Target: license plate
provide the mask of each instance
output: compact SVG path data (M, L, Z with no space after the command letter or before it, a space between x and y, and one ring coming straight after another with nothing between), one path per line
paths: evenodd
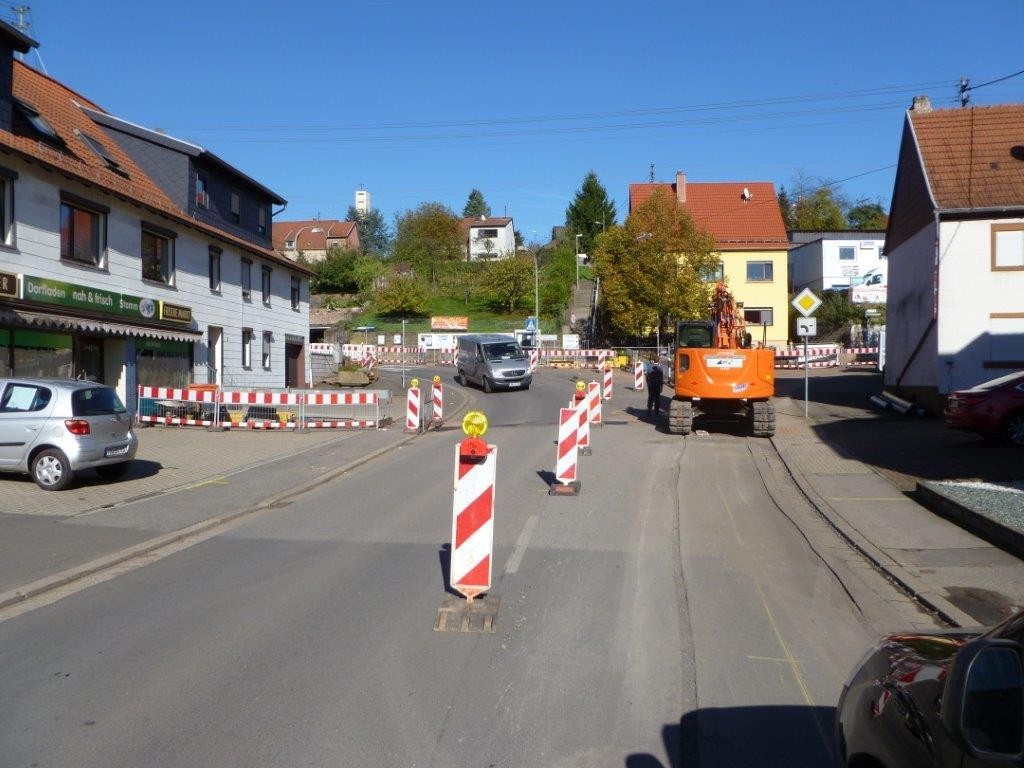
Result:
M129 450L129 445L123 445L125 446L107 448L105 451L104 456L108 458L113 457L122 456L127 454Z
M508 384L509 388L517 388L521 386L521 382L509 382Z

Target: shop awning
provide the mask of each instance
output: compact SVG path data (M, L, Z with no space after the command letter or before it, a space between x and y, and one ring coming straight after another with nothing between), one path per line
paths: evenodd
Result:
M202 337L201 332L182 329L155 328L61 315L30 312L10 309L0 310L0 324L55 330L80 331L105 335L125 337L130 336L189 342L197 341Z

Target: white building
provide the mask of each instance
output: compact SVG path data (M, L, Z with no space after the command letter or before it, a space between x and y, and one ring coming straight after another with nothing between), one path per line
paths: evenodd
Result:
M217 383L239 387L301 385L305 380L305 346L308 333L308 270L276 254L270 247L271 208L284 200L204 149L117 119L61 84L13 58L13 50L27 50L35 43L0 21L0 67L9 74L0 80L0 208L0 375L83 377L113 385L131 406L137 385L182 387L194 383Z
M354 205L356 212L362 215L368 214L372 209L371 196L369 191L360 189L355 192L355 196Z
M502 258L506 258L516 253L515 233L512 217L493 217L482 216L475 218L463 218L462 228L466 238L467 257L469 261Z
M885 264L885 231L862 231L856 230L822 231L793 230L788 233L791 244L788 257L789 269L790 292L798 292L806 287L816 292L827 290L846 289L860 284L865 274Z
M925 97L917 97L905 120L887 235L889 274L885 384L940 409L946 393L1024 368L1024 104L933 110Z

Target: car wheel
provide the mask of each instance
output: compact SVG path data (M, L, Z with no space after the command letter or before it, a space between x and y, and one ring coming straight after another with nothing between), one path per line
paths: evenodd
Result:
M124 476L127 472L131 462L120 462L115 464L107 465L96 467L96 473L101 479L108 480L115 480Z
M1010 443L1019 447L1024 447L1024 412L1019 412L1011 415L1007 420L1004 429L1004 434L1006 438Z
M485 375L482 379L482 383L483 389L485 393L491 393L494 391L491 382Z
M456 376L456 381L462 386L467 386L467 379L465 373L460 369Z
M65 454L57 448L50 448L42 451L33 458L31 469L33 479L42 490L56 491L66 489L73 480L74 473Z

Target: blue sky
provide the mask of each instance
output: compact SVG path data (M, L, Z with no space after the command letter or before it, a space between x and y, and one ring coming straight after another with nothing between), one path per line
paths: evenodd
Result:
M388 218L423 201L440 201L460 212L470 188L480 188L497 216L507 211L527 240L546 240L587 171L594 169L625 216L629 182L646 180L651 162L658 180L671 180L678 168L694 181L767 180L788 185L795 172L848 181L841 186L850 197L879 199L888 207L904 110L915 93L928 93L936 105L953 106L961 74L977 84L1024 69L1024 4L1019 0L960 2L945 0L722 2L565 0L461 3L445 0L370 0L271 2L140 3L135 0L32 2L33 35L48 73L117 115L201 143L290 200L284 218L342 217L360 184ZM975 105L1024 100L1024 75L972 93Z

